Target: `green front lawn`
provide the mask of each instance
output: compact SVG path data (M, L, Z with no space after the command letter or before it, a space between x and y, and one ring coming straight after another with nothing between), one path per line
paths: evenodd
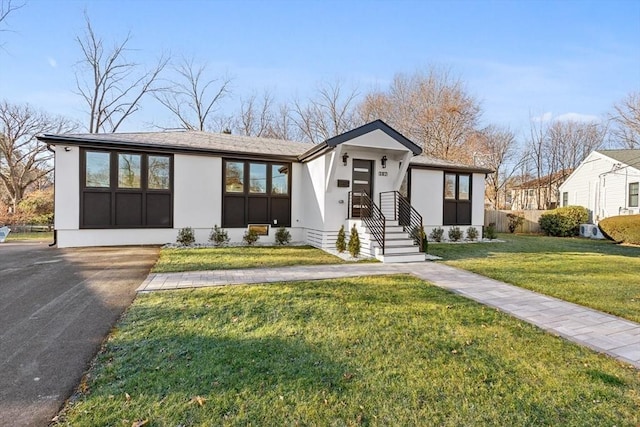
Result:
M59 423L72 426L127 425L147 421L149 426L250 425L443 425L555 425L570 426L603 425L632 426L640 424L640 377L635 369L544 332L514 318L408 276L376 277L162 292L140 295L111 335L75 397L59 417Z
M53 232L30 232L20 233L10 232L7 237L6 242L17 241L45 242L53 242Z
M640 323L640 248L620 246L607 241L573 238L562 238L502 234L498 237L506 243L449 244L429 244L429 253L443 257L444 263L525 288L623 317Z
M266 267L277 267L299 265L337 264L345 261L319 249L308 246L283 246L273 247L257 246L251 247L244 246L238 247L204 248L186 249L182 248L176 249L162 248L159 259L152 271L160 273L169 272L215 270L236 269Z

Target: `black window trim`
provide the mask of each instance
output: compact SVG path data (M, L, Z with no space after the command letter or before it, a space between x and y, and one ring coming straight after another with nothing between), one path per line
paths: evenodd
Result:
M268 199L268 208L270 211L271 199L284 199L289 200L289 222L284 224L277 224L277 227L291 227L291 218L292 162L274 160L234 157L222 157L222 171L221 169L222 182L221 224L225 228L245 228L254 222L248 221L248 206L250 198L264 198ZM226 185L226 175L227 163L234 162L243 163L243 192L227 192ZM252 193L249 191L250 183L250 164L266 164L267 174L266 193ZM230 225L225 216L225 203L227 198L240 198L244 199L244 212L243 225ZM280 165L288 169L287 180L287 194L272 194L272 165ZM273 218L268 215L270 225L272 225Z
M471 226L473 221L472 218L473 212L472 208L473 194L473 173L469 172L465 172L444 170L442 177L443 216L443 225L448 226ZM469 188L468 199L459 199L460 176L469 176ZM455 186L454 190L455 194L455 198L446 198L446 175L455 175ZM447 220L446 213L446 204L456 204L456 219L453 224ZM469 221L461 221L458 217L459 205L462 204L469 205Z
M82 147L80 151L80 165L79 169L80 179L79 193L80 198L79 209L79 229L160 229L173 228L174 218L174 155L166 152L157 152L139 151L127 149L120 149L116 150L92 147ZM110 225L84 225L85 196L88 193L111 193L110 212ZM109 154L110 163L109 167L110 177L110 187L91 187L86 185L86 152L100 152ZM116 225L116 194L140 194L142 201L141 211L142 219L142 225ZM118 166L118 154L130 154L141 155L141 165L140 188L119 188L118 183L119 164ZM168 225L146 225L147 210L147 194L170 194L170 216ZM148 156L159 156L169 158L169 189L148 189Z

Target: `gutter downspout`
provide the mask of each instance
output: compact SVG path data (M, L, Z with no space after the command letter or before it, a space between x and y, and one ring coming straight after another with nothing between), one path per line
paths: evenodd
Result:
M53 202L54 214L54 219L53 242L48 245L50 247L56 246L57 244L57 231L55 228L55 156L55 152L56 151L51 148L51 144L47 144L46 146L47 150L53 153L54 155L54 161L53 176L54 192L53 196L54 198Z

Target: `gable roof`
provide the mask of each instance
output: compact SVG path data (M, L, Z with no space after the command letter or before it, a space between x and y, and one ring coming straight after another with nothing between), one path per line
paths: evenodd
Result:
M328 139L321 143L316 145L299 157L302 161L314 158L331 150L340 144L377 130L382 131L403 146L412 151L414 155L418 155L422 153L422 148L417 145L381 120L376 120L344 133Z
M617 161L640 170L640 149L618 149L616 150L597 150L595 151L610 158Z
M554 173L543 176L539 178L531 179L513 187L515 189L525 190L528 189L535 189L547 186L551 183L552 184L560 184L570 176L574 169L565 169Z

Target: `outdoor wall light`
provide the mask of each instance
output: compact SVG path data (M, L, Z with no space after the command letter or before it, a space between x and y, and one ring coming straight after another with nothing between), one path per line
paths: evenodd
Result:
M387 159L386 155L381 158L381 164L382 168L386 168Z
M347 166L347 161L349 157L349 156L346 152L342 157L343 165L346 166Z

